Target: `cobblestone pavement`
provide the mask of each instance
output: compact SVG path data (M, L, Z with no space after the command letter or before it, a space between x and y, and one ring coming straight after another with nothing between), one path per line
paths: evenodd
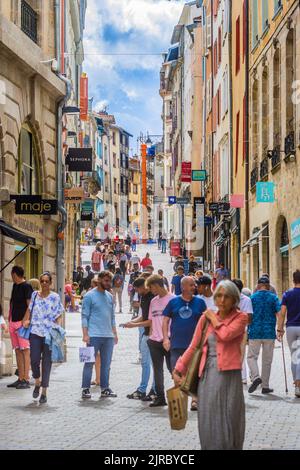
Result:
M31 397L32 389L23 391L5 387L14 377L0 379L0 449L95 449L118 450L136 449L147 450L195 450L199 449L199 441L197 431L197 413L190 412L187 426L184 432L170 431L167 408L151 410L147 403L127 399L126 394L133 392L139 383L140 377L140 366L137 362L138 356L138 331L119 329L119 344L115 349L111 373L111 386L118 394L118 398L113 399L104 398L99 400L98 391L94 387L92 400L84 402L80 399L82 367L78 359L78 348L81 344L80 313L69 313L67 317L67 363L53 367L49 393L48 404L41 407ZM273 396L264 396L258 391L249 396L245 387L247 421L245 445L244 449L300 449L300 400L294 398L289 364L290 356L286 346L286 357L290 392L286 397L284 381L281 350L277 343L272 370L271 385L275 390ZM161 255L155 246L151 246L149 250L156 270L162 266L169 277L173 273L169 255ZM117 315L118 323L124 322L131 317L127 314ZM166 375L166 388L171 384L171 379ZM139 251L144 255L148 247L141 247Z

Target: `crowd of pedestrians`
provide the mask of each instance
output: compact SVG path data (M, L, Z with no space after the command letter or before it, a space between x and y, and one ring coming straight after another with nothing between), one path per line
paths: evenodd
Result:
M187 263L179 256L174 265L174 274L169 280L162 270L154 268L149 252L141 259L133 249L133 240L127 237L126 243L117 241L110 245L98 243L92 255L91 265L84 270L79 266L72 282L66 282L65 305L73 309L72 296L77 295L83 299L81 309L83 341L87 347L95 349L95 361L84 363L82 378L82 399L91 399L91 384L100 386L100 397L117 397L110 384L110 373L114 348L118 343L116 317L117 303L119 313L131 313L133 318L119 326L138 331L141 374L140 383L127 395L128 399L149 402L150 408L167 406L164 378L167 370L177 387L181 384L202 338L203 350L199 370L198 393L192 397L191 410L198 411L199 434L202 449L242 449L245 435L245 409L243 385L247 385L249 395L261 387L261 393L265 395L273 393L270 380L275 340L282 342L286 330L292 359L291 364L296 396L300 398L300 270L294 273L294 288L284 293L281 302L267 273L260 277L253 292L239 279L230 280L230 274L222 262L214 272L205 273L192 255ZM40 398L40 403L46 403L52 362L64 332L60 325L64 308L58 295L51 290L52 279L50 273L43 273L39 280L25 281L23 268L15 266L12 271L13 287L10 306L9 327L12 345L15 350L19 377L10 387L25 389L30 387L29 380L30 365L35 383L33 398ZM18 334L20 327L31 328L29 340ZM130 310L125 312L123 306L126 283ZM7 328L0 310L0 326L2 330ZM262 350L261 371L257 361ZM164 234L159 242L159 249L163 248ZM94 366L96 370L96 379L92 381ZM249 369L250 383L247 376Z

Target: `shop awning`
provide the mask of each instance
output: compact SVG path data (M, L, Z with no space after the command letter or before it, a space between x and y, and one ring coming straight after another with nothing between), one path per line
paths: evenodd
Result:
M261 229L253 234L250 238L242 247L242 249L243 249L249 246L256 244L259 237L268 227L268 224ZM264 238L268 238L268 235L267 237Z
M9 225L4 221L0 219L0 230L3 235L13 239L20 242L24 243L27 245L35 246L36 242L35 238L27 236L27 235L19 231L13 227Z
M221 235L212 243L217 246L222 246L225 242L227 240L226 236L222 235Z

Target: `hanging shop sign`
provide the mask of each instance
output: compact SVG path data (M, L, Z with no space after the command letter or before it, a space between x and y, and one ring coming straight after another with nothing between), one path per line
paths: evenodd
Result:
M87 74L83 73L80 79L80 117L81 121L87 121L88 119L88 79Z
M93 219L93 212L86 211L82 211L81 214L81 221L92 221Z
M220 215L223 214L228 214L230 211L230 204L225 202L220 202L216 203L214 202L209 204L209 209L211 212L215 212Z
M177 203L177 199L176 196L170 196L169 195L168 200L169 205L173 205Z
M199 205L205 205L205 197L194 197L194 210L196 210L196 206Z
M184 182L191 183L192 179L192 163L190 162L182 162L181 173L181 182Z
M69 148L67 157L66 158L66 163L69 172L91 172L93 168L93 155L92 148Z
M11 201L14 200L16 201L15 212L16 215L56 215L58 212L58 201L53 199L42 199L42 197L38 195L34 196L30 195L22 195L24 196L16 195L17 196L12 195L10 198Z
M181 197L179 198L177 197L176 203L180 205L185 205L190 204L190 198L188 197Z
M291 243L292 249L293 249L300 245L300 219L296 219L291 225Z
M231 195L230 202L230 207L233 208L244 208L245 204L245 196L242 194L234 194L236 195Z
M275 184L272 182L260 182L256 183L256 202L259 203L274 203L275 201Z
M193 170L192 173L192 181L205 182L207 178L207 171L205 170Z
M79 204L83 201L85 197L84 188L82 187L73 187L75 188L65 190L65 202L68 204Z

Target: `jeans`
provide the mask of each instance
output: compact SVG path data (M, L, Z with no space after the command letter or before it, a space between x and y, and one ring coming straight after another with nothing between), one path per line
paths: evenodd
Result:
M295 326L290 326L286 328L286 330L287 340L289 345L291 356L291 366L293 378L294 381L299 380L300 380L300 325L299 327Z
M167 367L171 375L170 353L165 350L162 343L148 339L148 344L150 351L151 356L153 365L154 375L155 384L157 397L161 400L165 400L164 383L164 369L163 371L164 357L166 360Z
M171 370L173 371L175 368L177 362L179 358L183 355L186 350L187 349L171 349L170 354Z
M136 243L132 243L132 252L136 252Z
M141 348L141 344L145 329L144 331L144 327L140 327L138 328L139 332L139 350L140 354L142 353Z
M42 363L42 377L41 386L44 388L48 388L52 363L51 354L49 347L45 342L45 338L31 333L30 338L30 353L32 374L34 379L40 379L41 374L40 369L41 361Z
M102 390L109 388L109 380L110 370L113 352L114 346L114 338L100 337L91 337L90 340L89 347L94 347L95 351L95 357L100 351L101 364L100 385ZM82 387L84 389L90 388L94 363L85 363L83 370Z
M167 240L162 240L161 245L162 249L162 253L166 253L167 244Z
M147 343L149 337L143 334L141 340L140 345L141 359L142 373L141 382L138 388L138 392L139 391L142 393L146 393L150 377L151 369L151 357L149 347ZM153 379L153 383L151 389L155 391L155 382Z
M262 347L262 371L261 375L262 383L262 388L269 388L269 382L275 342L275 340L258 340L249 340L247 360L250 373L250 377L252 382L256 379L260 377L258 366L258 359L261 347Z

